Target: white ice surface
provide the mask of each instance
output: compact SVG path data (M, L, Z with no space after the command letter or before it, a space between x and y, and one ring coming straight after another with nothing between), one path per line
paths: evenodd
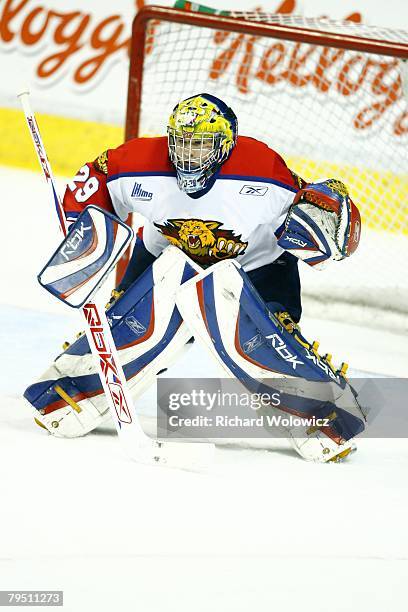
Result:
M0 589L64 589L66 611L108 610L153 612L278 610L294 612L346 611L381 612L386 608L399 612L407 610L408 549L407 510L408 445L405 440L364 440L349 461L338 465L318 465L302 462L282 440L269 450L238 446L217 448L214 466L202 474L136 465L125 460L111 425L78 440L58 440L33 425L31 413L21 398L22 391L46 368L64 339L69 339L81 326L78 314L51 300L37 284L34 278L60 239L52 234L54 225L39 175L0 168L0 179L4 211L1 238L4 261L1 274L0 484ZM354 371L407 376L408 348L402 335L306 317L302 324L305 336L320 339L322 348L334 354L336 361L349 360ZM196 344L167 375L212 375L211 365ZM146 422L153 411L148 392L138 407Z

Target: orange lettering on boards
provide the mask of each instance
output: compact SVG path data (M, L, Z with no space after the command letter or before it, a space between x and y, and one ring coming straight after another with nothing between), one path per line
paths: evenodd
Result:
M43 6L30 0L6 0L0 10L0 40L5 43L30 47L46 41L53 52L42 59L36 68L36 76L40 79L47 79L58 74L79 51L85 51L88 57L81 54L81 59L73 68L71 77L74 83L81 85L89 82L94 78L109 59L123 51L123 58L127 60L129 42L128 25L121 15L114 14L98 21L93 14L80 11L57 11Z
M350 54L343 50L313 46L308 44L274 41L259 53L259 37L217 30L213 35L214 56L209 69L209 79L216 81L233 68L236 88L242 94L250 94L256 81L272 87L284 82L293 89L314 88L322 95L337 95L345 99L356 96L364 90L371 93L358 109L358 102L353 102L356 106L353 125L356 130L367 130L377 123L386 112L402 98L402 85L398 67L398 60L378 58L361 54ZM115 13L99 20L94 14L83 11L59 11L47 8L33 0L6 0L0 7L0 40L5 44L35 49L36 44L42 52L47 42L48 55L41 58L35 70L36 76L44 82L67 71L76 86L82 86L93 82L105 66L119 56L127 63L130 45L129 25L121 15ZM148 25L145 47L146 54L153 53L160 20L151 20ZM399 137L408 133L407 114L404 109L392 124L393 133ZM290 14L296 11L296 0L283 0L274 13ZM362 14L354 11L345 19L358 23L362 21ZM134 0L135 11L144 6L144 0ZM257 6L256 11L262 12L262 8Z

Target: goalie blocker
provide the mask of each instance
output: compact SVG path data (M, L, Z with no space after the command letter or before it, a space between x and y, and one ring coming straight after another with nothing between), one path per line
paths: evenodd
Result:
M71 226L69 232L38 276L39 283L53 295L71 307L78 308L82 307L99 288L122 255L133 237L133 230L116 216L93 205L86 207Z
M306 459L325 461L347 454L352 448L352 438L364 429L364 416L344 375L345 368L334 369L329 356L320 357L314 344L309 343L281 306L275 303L265 304L239 265L231 261L220 262L204 272L177 248L169 246L162 254L107 311L114 339L134 401L154 381L158 372L172 363L193 334L222 366L228 376L239 378L251 392L259 391L264 379L295 380L297 384L284 395L284 405L277 409L271 407L271 412L330 419L330 425L313 431L302 429L288 430L287 435L298 452ZM56 436L69 437L84 435L106 420L108 408L93 365L86 338L82 336L59 356L39 381L28 388L24 395L34 408L37 421Z

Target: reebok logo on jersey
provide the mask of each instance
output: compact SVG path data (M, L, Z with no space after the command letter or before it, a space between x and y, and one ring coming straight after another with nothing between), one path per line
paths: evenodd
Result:
M152 199L153 193L151 192L146 191L142 189L142 184L140 183L135 182L135 184L132 190L131 197L137 199L135 200L144 201L151 201Z
M250 185L244 185L241 189L239 193L243 195L262 196L266 194L268 190L267 186L263 187Z

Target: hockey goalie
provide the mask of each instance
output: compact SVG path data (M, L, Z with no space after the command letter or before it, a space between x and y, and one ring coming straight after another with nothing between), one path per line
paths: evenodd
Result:
M116 149L105 151L94 162L85 164L67 187L63 201L67 221L73 223L88 205L96 206L125 221L129 213L138 212L145 218L143 230L139 231L125 275L113 293L106 312L134 402L178 356L195 339L221 365L228 376L238 378L250 391L259 388L259 381L271 378L329 384L332 395L330 400L315 392L296 393L276 411L325 418L327 424L321 428L288 429L287 435L297 452L308 460L327 462L346 457L354 447L352 439L364 429L364 415L346 378L346 363L336 369L329 355L319 356L317 343L310 343L300 331L301 293L298 269L299 258L316 269L352 255L359 245L361 220L345 184L334 178L307 183L289 169L279 154L260 141L238 134L237 119L232 109L215 96L203 93L178 102L169 118L166 137L132 139ZM25 397L35 410L36 422L58 437L81 437L109 419L108 407L85 335L80 335L52 364L39 381L26 388Z

